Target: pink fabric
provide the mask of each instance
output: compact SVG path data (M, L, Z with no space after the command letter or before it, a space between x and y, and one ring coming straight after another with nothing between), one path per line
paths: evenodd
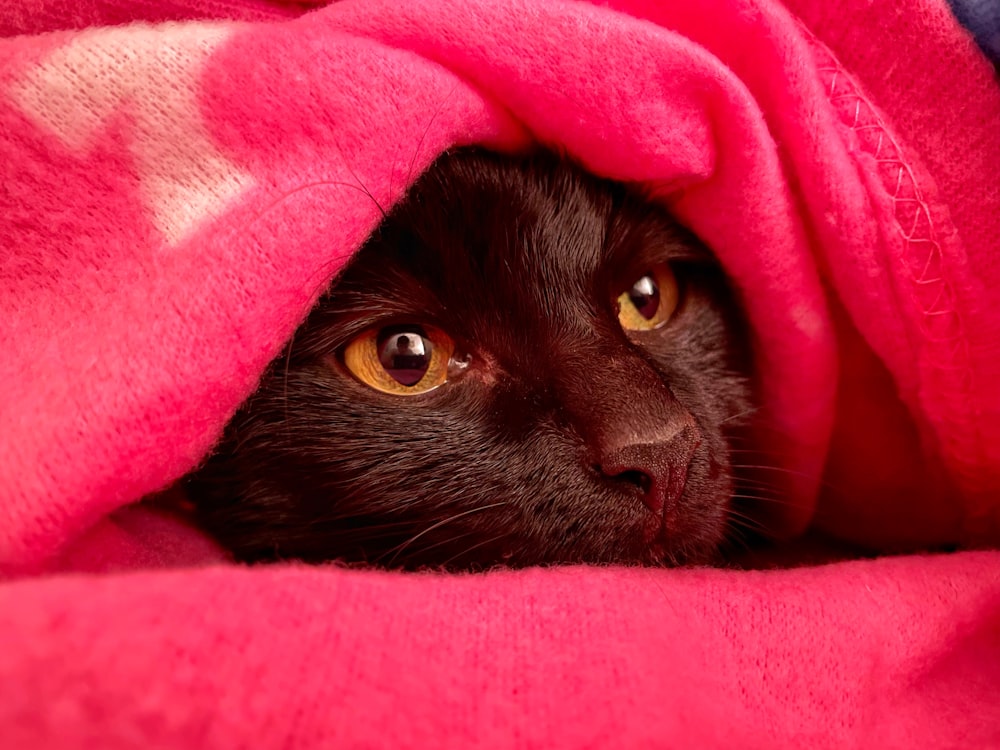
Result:
M560 146L598 174L645 184L711 244L736 282L753 325L770 432L765 446L790 502L776 506L772 524L791 534L811 525L848 539L887 546L1000 541L1000 351L996 238L1000 229L1000 93L987 64L937 0L855 2L715 0L689 4L626 0L595 4L565 0L347 0L299 16L302 3L62 2L0 3L0 29L20 35L0 42L0 380L6 390L0 416L0 607L0 744L7 746L426 746L436 740L452 746L987 746L1000 744L995 696L1000 665L999 553L904 558L766 573L568 569L463 577L362 573L333 568L238 569L184 520L133 503L171 484L197 463L329 280L414 175L450 145L470 143L515 150L534 140ZM128 20L237 19L73 30Z
M0 590L2 632L0 738L10 748L284 748L376 747L617 748L994 748L1000 743L1000 582L996 552L940 558L891 559L775 573L561 569L471 576L395 575L297 567L251 570L228 568L87 578L59 577L10 584Z
M49 31L124 24L140 20L148 22L181 21L205 19L258 21L297 17L309 8L326 4L326 0L19 0L4 2L0 15L0 36L5 37L21 34L38 34Z

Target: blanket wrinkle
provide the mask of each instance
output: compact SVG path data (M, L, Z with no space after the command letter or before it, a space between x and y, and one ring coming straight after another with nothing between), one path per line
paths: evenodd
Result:
M0 747L581 747L1000 747L1000 552L882 558L821 566L804 553L798 567L769 571L564 568L463 576L352 571L336 566L238 567L188 519L147 501L196 466L328 283L413 178L446 149L472 143L511 153L538 142L563 150L596 174L636 184L664 203L713 248L738 291L751 326L763 400L768 469L781 488L766 520L776 535L815 530L885 551L1000 544L1000 313L992 302L1000 283L999 90L992 70L941 0L705 0L697 5L633 0L342 0L331 4L249 0L0 0L0 407Z
M958 448L947 456L955 462L954 473L972 500L965 524L966 538L984 538L983 521L988 521L990 493L980 491L976 467L988 464L980 422L975 413L975 374L969 353L969 338L964 328L955 291L943 267L944 254L931 217L931 209L901 148L874 107L833 54L813 38L819 73L828 86L828 97L844 123L858 139L860 147L874 158L883 188L892 201L897 230L905 241L908 252L904 268L905 287L897 292L913 298L916 306L916 323L921 337L912 337L916 348L922 343L929 351L916 357L922 364L923 379L934 383L934 387L909 386L897 381L903 399L917 415L921 413L917 402L922 398L947 395L949 403L936 409L946 414L947 420L938 435L922 420L920 426L925 453L932 453L936 442L956 443ZM903 304L896 295L895 306Z

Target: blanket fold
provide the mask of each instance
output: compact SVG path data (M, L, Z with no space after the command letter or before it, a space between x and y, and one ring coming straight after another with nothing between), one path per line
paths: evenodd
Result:
M995 552L940 558L905 558L774 573L733 573L715 570L663 571L570 569L453 577L392 575L294 567L259 570L211 569L102 578L62 577L17 583L0 591L0 612L31 611L33 617L0 615L6 646L0 654L0 674L20 678L6 684L0 708L0 737L7 747L198 748L361 747L637 747L830 748L995 747L1000 741L1000 713L995 698L1000 682L1000 558Z
M124 748L162 739L163 746L410 745L453 731L454 745L601 746L620 736L631 746L684 743L702 746L957 746L1000 744L992 702L1000 641L997 553L901 558L771 574L571 569L464 577L364 574L333 568L240 570L183 520L135 505L194 468L324 288L410 182L444 149L469 143L512 152L539 142L562 150L599 175L632 183L664 203L713 248L738 291L752 328L763 403L761 456L781 494L766 520L777 535L813 529L889 550L1000 541L1000 316L992 302L999 285L1000 92L989 64L939 0L852 0L835 8L817 0L711 0L688 6L644 0L424 0L345 0L304 13L305 3L221 2L195 11L185 2L0 3L0 72L0 409L0 574L0 641L24 646L1 653L0 682L28 687L0 705L0 744L85 745L104 734ZM539 697L548 679L561 680L552 700Z

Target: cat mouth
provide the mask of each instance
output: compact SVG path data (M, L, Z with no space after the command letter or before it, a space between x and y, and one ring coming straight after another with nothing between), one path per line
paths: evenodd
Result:
M643 525L643 540L646 547L657 557L661 557L665 555L671 541L671 529L677 520L677 502L666 503L661 509L649 514Z
M682 559L692 550L683 551L689 546L684 542L692 532L692 522L697 523L691 516L691 509L686 506L690 501L685 502L687 482L682 480L679 487L674 487L661 507L648 514L643 523L642 530L644 547L650 559L658 563L668 562L679 565Z
M687 466L681 472L672 472L665 486L660 490L661 494L656 503L646 503L652 511L646 521L644 529L647 545L668 548L674 535L675 537L680 519L681 499L686 488Z

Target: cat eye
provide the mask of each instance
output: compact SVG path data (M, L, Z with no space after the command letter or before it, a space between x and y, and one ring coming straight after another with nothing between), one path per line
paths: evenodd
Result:
M662 326L670 319L678 304L679 292L677 280L669 265L661 262L645 273L633 283L629 289L621 293L617 298L618 318L623 329L627 331L638 331L651 330Z
M366 331L350 342L344 351L344 362L349 371L362 383L381 392L396 395L416 395L428 392L446 382L455 344L445 333L433 327L405 324Z

